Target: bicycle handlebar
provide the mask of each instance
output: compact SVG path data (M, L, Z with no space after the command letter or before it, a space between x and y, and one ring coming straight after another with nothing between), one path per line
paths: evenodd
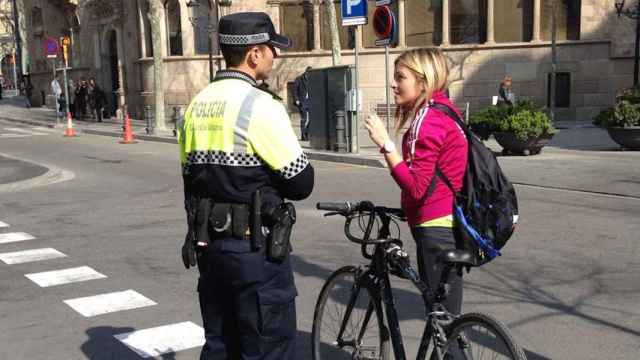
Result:
M371 244L382 243L390 241L391 239L384 238L371 240L371 232L375 222L376 216L388 219L393 216L403 221L407 220L402 209L375 206L371 201L362 201L360 202L344 202L340 203L334 202L320 202L315 206L320 210L331 211L330 215L340 214L346 217L345 228L345 234L348 239L359 244ZM349 230L351 221L358 215L365 215L367 214L372 215L369 220L364 231L364 236L361 238L354 237Z

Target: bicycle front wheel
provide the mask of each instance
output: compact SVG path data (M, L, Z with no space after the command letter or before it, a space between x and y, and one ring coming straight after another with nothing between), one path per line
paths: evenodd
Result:
M526 356L520 347L516 344L508 330L502 323L487 315L479 313L469 313L461 316L451 323L446 329L447 342L443 348L444 359L449 360L481 360L485 359L498 360L503 359L526 360Z
M381 305L370 288L357 279L358 269L352 266L346 266L333 273L326 282L321 291L315 308L312 332L312 354L314 360L388 360L389 350L388 332L383 323L383 315Z

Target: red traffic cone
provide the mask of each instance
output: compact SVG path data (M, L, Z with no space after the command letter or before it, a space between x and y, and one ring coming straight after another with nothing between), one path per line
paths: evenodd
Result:
M131 127L131 123L128 112L125 115L125 121L124 125L123 138L120 142L122 144L131 144L136 143L138 142L134 140L134 135Z
M67 127L63 135L65 137L73 137L77 136L75 129L73 128L72 121L72 117L70 112L68 112L67 115Z

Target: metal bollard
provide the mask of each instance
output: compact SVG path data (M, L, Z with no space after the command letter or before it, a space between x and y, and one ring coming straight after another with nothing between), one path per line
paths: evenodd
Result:
M346 131L345 116L345 112L341 110L337 110L334 114L336 121L336 147L338 152L346 152L347 150L346 140L346 136L345 129Z
M145 130L146 134L150 134L153 133L154 129L153 114L153 110L152 106L148 105L144 105L144 114L146 122L146 125Z

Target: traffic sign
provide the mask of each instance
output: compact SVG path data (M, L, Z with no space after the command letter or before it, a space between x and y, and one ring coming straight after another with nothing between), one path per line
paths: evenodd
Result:
M374 32L378 38L374 43L378 46L384 46L389 45L394 42L397 29L397 20L394 13L388 5L380 5L382 6L377 6L373 14L373 28Z
M59 46L58 42L55 38L51 37L49 37L44 40L44 51L47 56L47 58L56 58L59 51Z
M367 0L341 0L341 6L342 26L346 26L363 25L367 24Z

